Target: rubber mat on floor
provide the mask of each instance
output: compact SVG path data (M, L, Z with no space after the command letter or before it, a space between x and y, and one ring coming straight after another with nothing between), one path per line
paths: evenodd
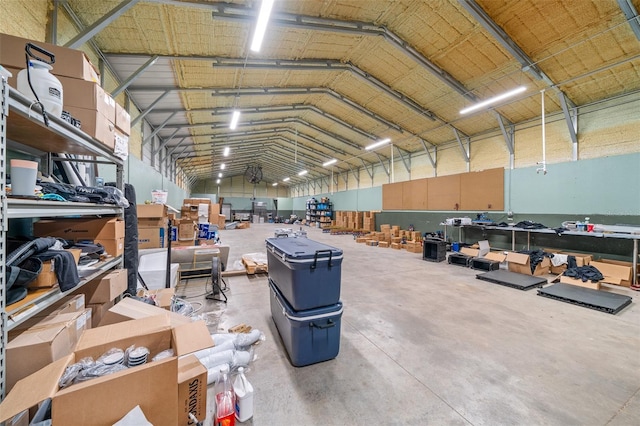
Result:
M485 273L476 275L476 278L482 280L522 290L528 290L537 287L541 287L545 284L548 284L546 278L537 277L503 270L495 270Z
M567 284L559 283L539 290L537 295L557 300L612 314L616 314L632 302L632 298L628 296L602 291L595 290Z

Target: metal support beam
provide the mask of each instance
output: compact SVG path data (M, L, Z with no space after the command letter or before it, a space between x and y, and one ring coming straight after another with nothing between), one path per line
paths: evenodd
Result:
M163 92L159 97L155 99L149 107L145 110L141 112L141 114L134 118L131 122L131 127L135 126L136 125L138 121L142 120L148 113L152 111L159 102L171 92L171 88Z
M411 153L405 151L398 147L394 145L400 155L402 161L404 165L406 170L409 174L411 173L410 166L411 157ZM407 159L403 153L403 152L407 152Z
M58 10L58 6L59 0L53 0L53 8L51 12L51 20L49 38L47 41L52 44L57 45L57 30Z
M127 88L134 81L143 73L150 67L154 65L158 59L158 55L155 55L133 73L113 91L111 92L111 96L114 98Z
M99 32L140 1L141 0L124 0L117 6L106 14L104 16L81 32L64 45L65 47L77 49Z
M349 167L352 173L358 184L359 184L360 180L359 173L358 175L351 166L349 163ZM365 168L366 170L366 167ZM368 170L367 171L368 173Z
M572 108L570 111L566 98L562 92L558 92L558 97L560 101L566 124L568 128L572 144L572 161L577 161L578 157L578 140L577 136L578 126L578 119L577 108Z
M187 138L188 137L183 137L175 146L171 147L170 151L164 156L167 157L168 157L172 155L175 151ZM185 146L183 150L184 151L189 146Z
M163 123L162 123L156 128L154 130L151 134L143 140L142 145L143 146L147 143L159 132L164 128L167 124L177 113L178 112L175 112L171 114L166 118Z
M499 124L502 133L505 140L506 145L511 155L514 155L514 141L513 136L514 138L513 124L508 122L509 128L508 132L503 121L505 119L501 115L494 110L494 114Z
M457 130L453 128L453 132L460 148L464 159L467 164L468 165L470 161L469 154L469 153L462 142Z
M380 155L376 152L373 153L377 156L377 157L381 166L389 178L390 174L390 169L387 169L384 164ZM373 170L373 165L372 167L372 172ZM373 178L373 175L370 176Z
M372 164L372 169L370 172L366 164L363 159L360 158L362 165L365 169L372 180L373 180L373 177L374 167Z
M640 17L636 9L631 0L617 0L619 6L623 12L630 25L632 30L636 36L637 39L640 40Z
M175 129L173 133L167 138L158 146L156 150L152 151L152 155L154 155L161 151L175 136L176 134L180 129Z
M430 162L431 163L433 168L436 169L436 161L432 156L424 140L423 139L419 139ZM434 155L435 153L435 146L434 148Z

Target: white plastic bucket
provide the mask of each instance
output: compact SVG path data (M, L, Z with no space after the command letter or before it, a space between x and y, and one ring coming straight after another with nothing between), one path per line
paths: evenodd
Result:
M14 159L10 160L11 170L11 185L12 195L23 196L34 196L38 167L38 163L33 161Z

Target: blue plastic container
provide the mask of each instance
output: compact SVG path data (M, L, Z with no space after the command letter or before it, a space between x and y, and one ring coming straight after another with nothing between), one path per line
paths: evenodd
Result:
M344 305L340 302L330 306L302 311L295 311L278 290L270 279L270 304L272 317L280 335L293 366L300 367L325 361L335 358L339 354L341 319Z
M270 238L266 240L269 277L295 311L301 311L318 307L335 305L340 299L341 266L343 254L342 250L305 238Z

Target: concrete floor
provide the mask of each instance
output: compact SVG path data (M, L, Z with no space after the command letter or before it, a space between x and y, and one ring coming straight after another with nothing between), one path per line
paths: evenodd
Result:
M640 423L640 294L622 288L614 290L633 297L635 302L616 316L536 296L536 290L521 291L475 279L476 271L452 265L422 261L420 254L356 244L352 236L333 236L305 226L309 238L343 249L341 296L344 307L339 355L336 359L300 368L292 367L271 317L267 274L228 278L228 305L196 297L217 322L211 326L212 333L243 322L263 331L267 339L256 347L257 359L246 376L255 388L254 418L243 424L264 425L456 425L636 425ZM230 246L230 265L244 253L265 252L265 238L273 237L275 228L289 225L253 224L249 230L221 230L221 242ZM204 280L193 280L178 287L178 294L197 295L204 293Z

